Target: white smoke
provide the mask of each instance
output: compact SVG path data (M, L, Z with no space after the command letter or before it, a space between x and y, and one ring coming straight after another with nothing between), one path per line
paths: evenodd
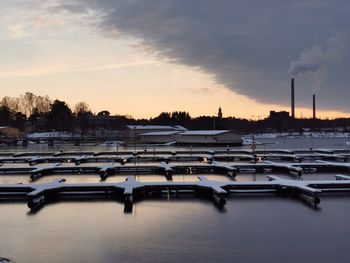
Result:
M313 80L313 86L312 88L314 92L318 91L327 75L329 67L340 62L343 56L345 47L345 39L343 35L339 34L328 39L328 40L324 46L316 45L309 49L305 49L297 60L290 62L289 72L291 75L296 77L299 74L312 74Z

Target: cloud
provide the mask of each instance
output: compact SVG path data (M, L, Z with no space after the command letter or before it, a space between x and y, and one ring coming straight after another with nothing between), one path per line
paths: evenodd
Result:
M350 81L350 77L346 70L350 66L348 48L344 47L342 52L334 54L329 38L340 32L345 36L349 34L350 22L348 16L350 9L350 3L346 0L300 0L290 1L262 0L258 1L234 0L146 0L55 0L51 7L56 12L69 12L73 15L81 13L95 12L99 14L96 26L107 35L119 37L123 35L141 40L144 46L149 47L156 55L173 62L195 67L214 76L217 82L239 93L250 97L260 102L287 104L289 100L289 84L288 67L291 61L295 60L290 66L293 73L313 71L319 74L327 72L328 77L322 79L324 87L319 97L319 106L329 109L349 111L346 98L350 96L350 90L347 85ZM297 100L300 105L310 105L308 96L312 91L312 80L305 76L299 76L297 83ZM336 63L330 63L333 55L343 57Z
M94 71L108 69L120 69L130 67L134 67L155 64L158 62L152 61L147 61L141 60L143 61L131 61L123 63L110 63L94 64L86 65L88 64L79 65L75 65L48 67L34 67L26 68L10 71L6 71L0 72L0 78L12 78L33 77L37 77L50 75L64 73L74 73L88 71Z

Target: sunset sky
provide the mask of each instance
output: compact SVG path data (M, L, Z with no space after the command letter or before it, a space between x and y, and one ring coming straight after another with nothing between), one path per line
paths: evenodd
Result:
M328 117L349 116L350 108L349 98L350 94L349 54L348 45L350 2L337 0L301 1L288 1L265 0L260 1L202 0L187 1L183 0L84 0L59 0L51 1L29 0L0 0L0 96L19 96L27 91L67 101L71 106L80 101L88 102L94 112L108 110L114 114L129 114L136 118L153 117L164 111L182 110L190 112L191 116L216 115L220 105L224 115L257 119L266 117L270 110L290 110L290 77L296 75L296 116L311 117L312 93L316 93L318 104L318 117Z

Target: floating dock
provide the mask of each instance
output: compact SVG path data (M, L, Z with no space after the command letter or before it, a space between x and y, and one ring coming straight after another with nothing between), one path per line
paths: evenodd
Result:
M274 192L280 194L287 194L304 201L315 208L320 202L319 195L324 192L346 191L350 192L350 177L343 175L336 175L336 180L319 180L311 181L307 180L303 181L297 180L283 179L277 176L269 175L269 181L251 182L226 182L210 180L203 176L199 176L199 181L193 182L142 182L136 181L134 176L129 176L124 182L116 183L95 183L73 184L66 184L64 179L55 180L51 183L37 184L0 184L0 197L8 199L21 197L27 199L28 207L33 211L37 210L43 206L48 198L53 195L58 196L62 194L80 195L81 196L87 195L91 198L95 194L101 193L106 194L114 193L120 199L125 203L125 211L132 210L135 195L166 192L174 192L178 194L184 191L202 191L206 192L217 206L222 207L226 204L226 199L229 194L236 193L259 193Z
M46 152L2 153L0 159L0 176L19 175L28 175L33 182L44 176L56 175L73 176L77 174L93 174L100 177L101 183L66 184L64 179L56 180L50 183L6 184L0 184L0 197L5 199L22 198L27 200L29 208L34 211L46 204L48 198L64 195L95 196L99 194L114 196L125 203L125 211L132 210L134 200L148 194L157 193L178 194L184 192L204 192L218 207L224 207L228 194L239 193L265 193L269 192L296 197L315 207L320 203L320 194L324 192L345 191L350 191L350 164L348 160L350 152L346 150L337 150L317 149L312 151L298 150L270 150L251 152L242 150L198 151L143 151L133 152L129 151L109 152L60 152L50 153ZM240 182L235 181L236 175L246 172L267 174L268 181ZM341 173L336 175L334 180L305 180L304 174L311 172L322 172ZM140 182L135 180L135 175L156 175L164 175L167 182ZM172 182L173 175L188 175L198 175L199 181L193 182ZM204 176L209 174L222 175L229 177L231 181L225 182L209 180ZM116 175L127 176L127 181L119 183L110 183L104 182L107 178ZM284 173L290 175L295 179L283 179L271 173Z

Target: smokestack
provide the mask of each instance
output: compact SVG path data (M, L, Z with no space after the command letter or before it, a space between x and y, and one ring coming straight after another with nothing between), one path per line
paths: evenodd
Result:
M291 81L291 116L294 120L295 116L295 100L294 85L294 78L292 78Z
M316 119L316 97L314 93L313 96L313 119Z

